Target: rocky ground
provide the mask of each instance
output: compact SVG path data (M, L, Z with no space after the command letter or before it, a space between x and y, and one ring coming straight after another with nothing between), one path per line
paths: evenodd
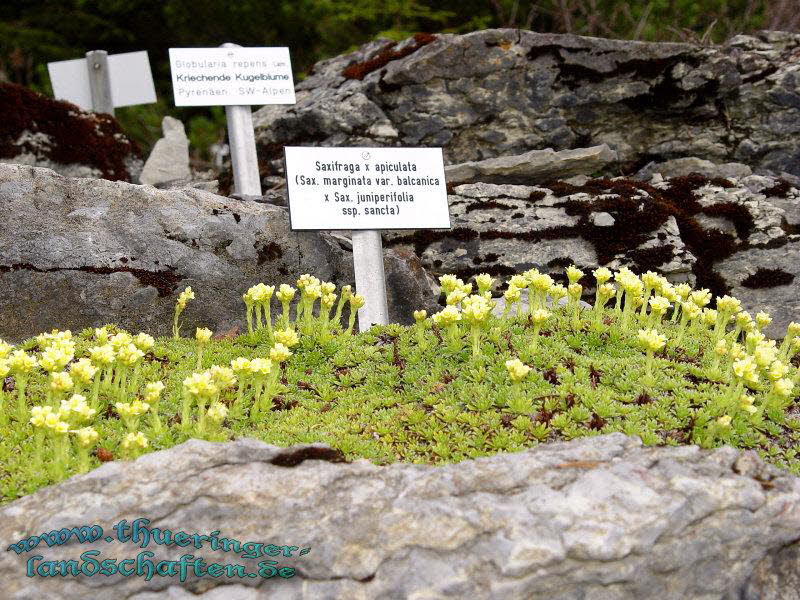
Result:
M726 448L703 452L694 447L643 448L637 438L611 434L439 467L399 464L379 468L364 460L342 465L336 452L323 446L280 448L245 439L225 444L196 441L145 456L132 463L116 461L16 501L0 510L0 536L8 541L79 524L98 524L108 533L121 519L149 518L151 527L205 534L218 529L219 537L297 547L292 558L274 558L298 570L293 578L222 580L190 576L181 586L165 577L24 578L25 561L37 553L46 561L74 559L92 548L120 560L143 551L139 544L104 541L40 548L18 555L11 551L0 554L0 567L6 598L154 599L159 597L220 599L293 598L570 598L659 599L709 598L788 600L800 597L785 584L798 574L796 541L800 525L800 480L768 467L752 454ZM220 551L149 544L155 560L175 560L188 551L210 562L241 564L255 572L258 560Z

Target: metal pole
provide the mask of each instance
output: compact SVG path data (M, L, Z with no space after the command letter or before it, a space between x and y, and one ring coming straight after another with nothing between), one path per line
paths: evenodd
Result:
M359 331L365 331L375 324L386 325L389 321L381 235L380 231L372 230L352 230L353 255L356 286L356 292L365 297L365 305L358 311Z
M86 53L86 63L88 72L93 111L97 113L102 113L114 115L114 107L111 92L111 86L108 63L108 56L106 51L102 50L95 50Z
M228 134L234 181L234 192L244 198L251 196L261 196L262 194L252 117L251 106L225 106L226 111ZM225 43L220 47L229 48L236 48L241 46L231 43Z

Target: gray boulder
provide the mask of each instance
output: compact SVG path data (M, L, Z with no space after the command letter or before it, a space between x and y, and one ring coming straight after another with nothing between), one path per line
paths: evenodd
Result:
M139 179L140 184L155 185L173 181L189 179L191 175L189 164L189 143L182 121L166 115L162 122L163 137L156 142L145 164Z
M642 447L638 439L614 433L443 466L396 464L380 467L363 460L341 465L339 453L321 445L278 448L248 438L224 444L192 440L172 449L146 455L133 462L114 461L13 502L0 510L0 535L8 544L30 536L85 524L98 524L112 541L76 542L0 554L4 598L111 599L201 598L235 600L316 598L637 599L797 598L789 583L797 580L796 544L800 523L800 480L765 464L753 453L724 448L706 452L694 447ZM149 550L153 563L192 554L209 563L243 565L247 572L257 573L259 561L274 560L279 568L294 568L291 577L197 577L190 568L186 580L155 576L25 577L27 563L41 567L45 561L75 560L91 549L119 561ZM113 526L125 518L128 526L137 518L150 519L149 526L178 531L262 544L235 551L212 550L211 542L198 537L199 548L162 545L118 541Z
M0 204L5 212L6 224L0 231L0 337L14 342L53 328L81 329L109 323L162 335L169 333L177 294L186 286L192 286L197 296L185 312L183 332L192 332L197 325L222 331L244 323L244 309L240 295L256 282L292 283L305 271L341 285L353 282L352 255L327 233L291 232L286 208L222 197L197 189L160 190L152 187L103 180L66 178L49 170L18 165L0 164ZM390 272L390 319L408 322L421 299L433 297L417 261L405 266L403 252L386 251Z
M296 105L263 107L254 115L263 173L273 175L281 170L282 145L442 146L448 165L551 148L558 151L606 143L617 152L623 172L635 172L646 163L690 156L719 163L743 162L753 169L800 175L800 116L800 64L793 58L800 47L800 33L763 32L752 36L738 36L721 46L623 41L496 28L462 35L419 36L394 45L385 39L371 42L348 54L316 63L310 76L296 85Z

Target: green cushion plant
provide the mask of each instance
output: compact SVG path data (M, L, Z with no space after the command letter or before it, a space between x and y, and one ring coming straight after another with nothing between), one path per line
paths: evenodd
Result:
M772 463L800 474L800 369L800 323L791 323L783 341L768 340L761 331L772 319L763 312L752 318L734 297L718 297L712 310L709 290L692 290L688 284L673 285L652 271L639 276L624 268L614 274L604 267L594 271L596 293L593 307L581 309L584 273L571 265L565 287L535 269L512 277L503 295L506 303L501 316L495 316L491 276L478 275L474 287L451 275L439 278L447 307L434 316L416 310L414 326L381 325L354 335L355 313L365 300L346 285L337 296L335 286L304 274L295 287L256 285L243 295L248 333L216 340L208 329L198 328L193 339L180 337L180 316L195 296L190 287L179 295L171 338L155 339L145 333L131 334L111 325L78 333L53 330L14 347L0 341L0 457L0 491L5 502L112 459L128 459L194 438L219 441L248 436L278 445L321 441L341 450L348 459L366 458L380 464L398 461L440 463L523 449L543 442L616 432L639 436L646 445L698 444L707 448L724 444L753 449ZM271 318L273 295L281 307L274 322ZM521 304L527 289L528 307Z

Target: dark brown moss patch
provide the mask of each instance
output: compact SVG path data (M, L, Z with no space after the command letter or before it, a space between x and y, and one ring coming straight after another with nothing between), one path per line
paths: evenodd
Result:
M763 192L767 197L771 197L786 198L788 194L792 188L791 184L783 178L779 178L777 183L772 187L768 189L763 190Z
M506 210L511 210L516 207L510 205L491 200L489 201L485 201L475 202L471 204L467 207L465 212L469 213L476 210L497 209Z
M298 465L307 460L321 460L336 463L344 463L348 462L342 452L337 449L322 447L312 446L296 449L288 448L269 461L271 464L282 467L293 467Z
M426 33L418 33L413 36L414 42L398 50L397 43L392 42L386 45L373 56L367 60L359 63L357 62L349 64L342 72L342 76L348 79L354 79L361 80L370 73L382 68L392 61L403 58L415 52L424 46L433 42L437 36Z
M0 158L12 158L26 152L45 157L52 162L65 165L79 164L98 169L105 179L131 181L131 176L125 164L126 159L142 156L137 145L125 136L116 120L111 115L87 113L70 103L54 100L21 86L0 82ZM31 142L18 143L20 136L26 131L32 134L45 134L50 142L36 145Z
M762 288L767 288L790 284L794 281L795 276L778 268L773 269L759 268L755 273L749 276L741 282L742 286L753 289Z
M183 279L172 268L162 271L151 271L126 267L113 267L115 268L90 266L47 268L38 268L26 263L7 265L0 265L0 273L21 270L33 271L43 273L61 271L80 271L98 274L107 274L119 272L128 272L135 276L143 285L154 287L158 292L159 296L164 297L174 292L178 283Z
M732 221L739 237L743 242L747 240L755 225L754 220L750 212L745 206L731 202L722 202L713 204L702 209L701 212L706 215L724 217Z

